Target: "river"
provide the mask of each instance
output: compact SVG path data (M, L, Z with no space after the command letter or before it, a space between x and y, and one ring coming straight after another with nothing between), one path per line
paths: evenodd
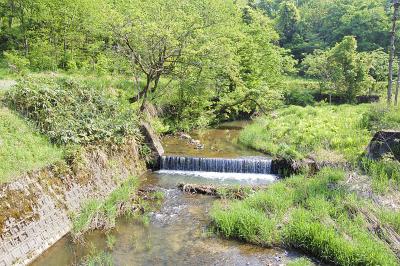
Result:
M217 200L209 196L185 194L176 188L176 184L180 182L202 184L266 184L274 182L274 177L266 175L258 178L248 178L242 174L225 175L222 179L220 174L190 174L183 175L167 171L147 173L140 178L143 187L149 186L155 187L164 192L164 199L161 206L149 214L149 222L145 223L129 218L120 218L115 229L108 233L116 241L112 248L108 247L105 233L97 231L89 233L85 236L85 243L74 243L70 235L65 236L35 261L32 265L80 265L89 254L103 251L107 252L115 265L283 265L300 256L296 252L279 249L268 249L221 238L210 232L210 222L209 213L212 206ZM227 157L258 156L262 154L246 149L237 143L238 132L243 124L242 122L223 124L220 128L194 132L190 135L205 145L204 149L200 150L180 139L168 137L163 140L167 154L196 156L203 157Z

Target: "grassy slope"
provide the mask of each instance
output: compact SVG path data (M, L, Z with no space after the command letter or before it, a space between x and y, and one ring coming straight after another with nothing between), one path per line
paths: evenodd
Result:
M394 217L388 217L381 208L366 200L362 200L352 193L348 193L345 186L344 173L337 170L325 169L313 177L302 175L292 177L272 185L265 191L258 192L243 201L233 201L224 205L216 205L212 212L212 217L218 231L225 237L238 239L258 245L269 246L277 245L297 248L313 255L325 261L340 265L398 265L399 261L385 240L389 229L393 229L399 233L398 229L400 213L390 212ZM378 231L370 230L376 226L372 217L385 217L378 221Z
M0 182L4 182L8 181L14 177L27 171L42 167L62 158L62 150L50 144L46 138L39 134L17 115L8 109L0 106Z
M361 126L363 114L368 110L368 105L350 106L352 105L343 105L341 106L304 107L292 106L279 110L274 114L267 117L262 117L243 131L240 136L240 141L246 145L275 156L281 156L287 158L301 159L312 154L322 160L335 157L339 160L346 160L353 161L363 152L371 137L370 132Z

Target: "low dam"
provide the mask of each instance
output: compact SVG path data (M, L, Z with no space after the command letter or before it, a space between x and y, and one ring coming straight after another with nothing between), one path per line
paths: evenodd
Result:
M272 160L265 158L237 158L233 159L221 158L209 158L174 156L162 156L160 159L160 166L161 170L190 171L212 172L225 173L239 173L262 174L271 174L271 168Z

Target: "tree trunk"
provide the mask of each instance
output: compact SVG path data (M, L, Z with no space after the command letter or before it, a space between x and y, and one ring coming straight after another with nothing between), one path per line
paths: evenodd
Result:
M14 15L15 11L15 8L14 1L9 1L10 13L8 17L8 29L12 30L11 29L13 24Z
M145 87L143 91L143 98L142 103L140 109L141 112L143 112L145 108L146 104L147 97L148 91L150 87L151 81L151 76L149 75L147 75L147 79Z
M396 107L398 104L398 97L400 86L400 56L399 54L398 61L398 67L397 80L395 94L394 103Z
M389 78L388 85L387 98L387 102L388 106L390 106L392 98L393 75L393 65L395 50L395 43L396 27L397 27L396 23L398 18L399 12L399 7L400 5L399 0L393 0L394 11L393 15L392 30L390 36L390 48L389 69Z

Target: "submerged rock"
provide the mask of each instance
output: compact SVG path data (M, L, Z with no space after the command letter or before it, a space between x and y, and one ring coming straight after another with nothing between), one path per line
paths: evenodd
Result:
M189 135L184 133L179 133L179 138L189 140L191 140L193 138Z

